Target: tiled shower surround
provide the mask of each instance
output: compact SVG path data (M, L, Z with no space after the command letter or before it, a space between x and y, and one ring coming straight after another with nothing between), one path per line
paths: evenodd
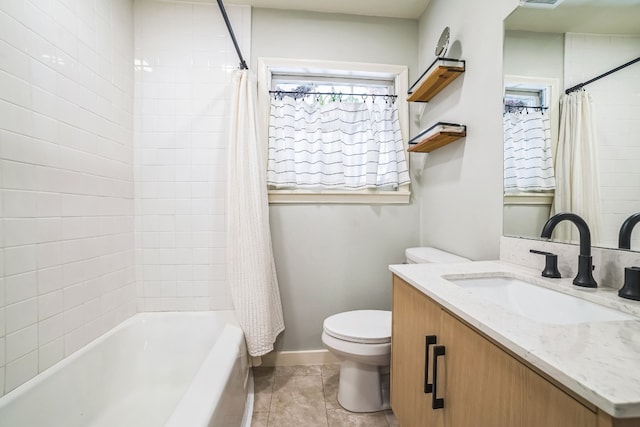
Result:
M238 65L217 5L134 0L0 0L0 247L0 395L10 391L140 310L227 309L232 306L225 283L224 189L225 133L230 74ZM227 7L245 55L249 53L250 8Z
M228 309L232 307L226 283L226 237L225 228L226 146L229 117L231 74L238 66L238 60L216 2L205 4L175 3L143 0L135 2L135 158L136 211L136 265L138 289L138 306L140 311ZM250 7L226 6L243 53L248 56L250 44Z
M88 2L74 1L0 0L0 152L2 223L2 269L0 289L0 390L8 392L135 313L133 139L133 37L132 4L126 0Z

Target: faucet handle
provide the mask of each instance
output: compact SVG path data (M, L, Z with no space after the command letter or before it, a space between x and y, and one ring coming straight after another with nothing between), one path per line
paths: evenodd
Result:
M531 253L543 255L545 256L545 267L542 273L542 277L555 278L561 278L561 274L558 270L557 264L558 256L555 254L548 252L531 249L530 250Z

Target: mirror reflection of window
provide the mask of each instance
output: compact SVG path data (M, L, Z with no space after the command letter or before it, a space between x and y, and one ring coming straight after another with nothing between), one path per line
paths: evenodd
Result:
M637 57L640 47L640 5L630 1L606 1L564 0L557 8L545 10L519 7L505 20L504 56L503 60L505 83L556 80L559 84L553 88L549 105L552 131L552 145L557 162L556 148L559 135L559 104L559 99L566 89L589 80ZM625 68L588 85L588 91L593 95L598 144L597 167L600 173L600 191L602 215L602 236L598 242L592 234L593 246L617 248L619 227L627 217L640 211L640 182L638 178L640 121L637 114L640 97L639 63ZM530 215L535 207L533 197L525 198L531 202L525 206L523 200L505 193L504 234L510 236L538 237L545 218L540 208ZM633 235L632 250L640 251L640 232ZM555 165L557 193L564 167ZM590 192L589 198L596 199Z
M504 190L506 194L537 192L553 192L555 185L552 150L551 145L551 132L548 108L545 104L547 97L545 88L509 88L505 88L503 121L504 131Z

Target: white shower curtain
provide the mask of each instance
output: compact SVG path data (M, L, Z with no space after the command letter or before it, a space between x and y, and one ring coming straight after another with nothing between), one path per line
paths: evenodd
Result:
M573 212L582 217L587 223L591 231L592 243L599 243L601 234L602 224L599 173L597 159L597 140L591 95L583 89L564 96L561 101L561 114L559 138L555 162L556 180L556 189L551 214L563 212ZM554 232L555 239L566 241L578 241L578 235L576 227L567 223L558 226Z
M284 330L284 323L270 235L266 173L266 148L261 146L258 135L256 83L255 76L247 70L238 70L233 74L231 112L231 122L228 152L227 217L228 278L234 307L240 324L244 331L249 354L255 357L263 355L271 351L278 334Z

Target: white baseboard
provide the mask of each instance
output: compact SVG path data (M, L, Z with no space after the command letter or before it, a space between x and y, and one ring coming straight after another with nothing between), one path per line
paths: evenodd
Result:
M327 350L321 350L295 351L274 351L266 355L262 356L262 366L268 367L279 366L309 365L332 364L339 363L337 358Z

